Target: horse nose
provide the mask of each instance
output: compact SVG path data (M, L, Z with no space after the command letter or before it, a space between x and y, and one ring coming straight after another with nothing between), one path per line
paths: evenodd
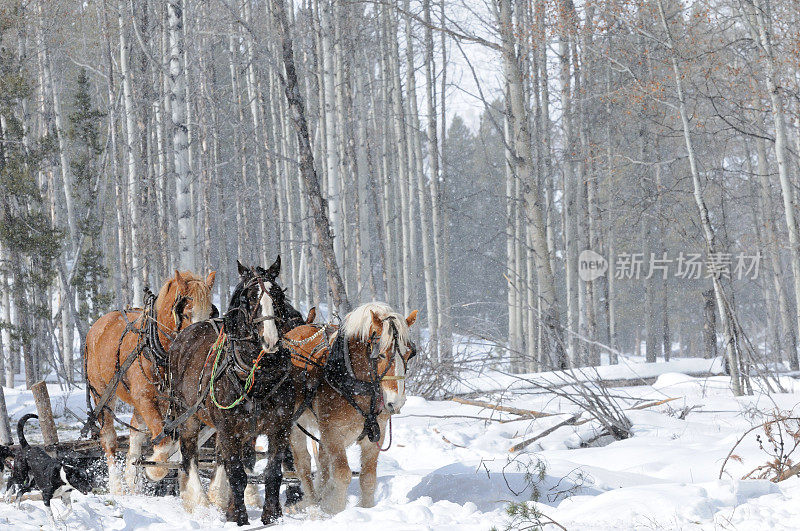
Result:
M400 409L398 405L397 406L394 402L390 402L386 404L386 408L390 414L395 414L400 412Z

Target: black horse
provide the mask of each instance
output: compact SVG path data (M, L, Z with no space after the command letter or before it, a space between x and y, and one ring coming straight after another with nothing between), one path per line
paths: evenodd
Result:
M243 496L247 481L244 463L252 449L252 440L261 433L268 436L268 463L265 475L265 499L261 521L265 524L272 523L281 516L279 493L282 478L281 461L287 449L295 398L289 353L281 347L280 338L285 320L290 317L283 292L276 280L280 270L280 257L269 269L239 267L240 281L233 293L220 330L210 321L193 324L178 335L169 350L169 367L177 414L182 408L191 412L192 406L199 403L199 408L180 426L180 442L183 461L180 476L181 495L190 508L204 497L197 470L197 437L203 423L217 429L217 463L221 464L230 484L232 495L226 517L240 525L249 524Z

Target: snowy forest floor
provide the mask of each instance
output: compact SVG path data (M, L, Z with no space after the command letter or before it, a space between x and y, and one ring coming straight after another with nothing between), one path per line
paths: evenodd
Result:
M568 529L796 529L800 516L800 477L776 484L765 480L739 480L743 475L769 459L756 440L759 429L748 435L735 452L740 460L728 461L723 479L718 479L722 462L738 438L749 428L764 421L771 411L800 409L800 382L784 377L783 382L790 393L733 397L725 376L692 377L673 371L684 361L660 365L660 374L652 385L612 389L622 407L675 397L679 399L648 409L625 411L633 424L633 438L600 446L581 448L580 442L591 439L598 427L594 422L559 428L519 453L511 454L508 448L568 418L578 408L562 398L530 388L484 393L479 399L519 408L560 413L553 417L520 420L516 415L450 401L429 401L412 396L393 421L393 445L379 459L377 506L370 509L356 507L359 489L357 477L351 483L348 509L332 518L313 507L298 514L286 514L276 529L316 529L352 531L358 529L503 529L509 521L504 509L509 501L526 501L537 495L542 512ZM61 527L65 529L189 529L233 528L215 508L201 508L192 515L185 512L178 498L131 495L74 494L74 511ZM85 415L83 390L66 393L53 384L49 387L61 439L77 438L79 422L65 410ZM48 524L42 501L24 501L20 509L0 501L0 528L37 529ZM5 390L9 413L13 420L34 409L32 395L21 386ZM260 527L260 508L248 509L252 527ZM36 422L30 422L30 440L37 440ZM351 466L358 468L357 451L349 454ZM53 503L56 513L64 513L65 507L58 501ZM528 483L531 473L535 479L535 489ZM692 408L682 419L680 414L686 408Z

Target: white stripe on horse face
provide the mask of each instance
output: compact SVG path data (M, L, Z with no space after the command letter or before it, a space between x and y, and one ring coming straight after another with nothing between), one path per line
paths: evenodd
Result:
M385 407L392 413L399 413L405 402L405 394L404 379L397 379L392 383L396 384L396 390L391 389L387 389L388 385L383 385L382 390ZM405 376L405 370L402 358L400 354L394 354L394 376Z
M274 316L273 302L269 292L272 287L271 282L265 282L264 286L268 292L262 293L261 300L262 317L270 317L263 321L263 329L262 336L267 350L272 350L276 345L278 341L278 333Z

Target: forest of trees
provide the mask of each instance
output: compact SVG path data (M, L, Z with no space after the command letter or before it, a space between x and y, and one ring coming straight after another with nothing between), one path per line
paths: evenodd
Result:
M22 368L29 385L51 371L72 382L81 378L81 340L93 320L109 309L141 304L144 286L155 289L177 269L218 270L216 289L223 310L236 275L235 261L267 265L280 253L288 297L302 308L326 303L344 313L352 302L382 298L403 312L421 309L424 358L445 367L459 363L464 336L497 345L490 360L513 372L617 362L618 352L641 355L648 361L675 356L727 356L735 392L747 392L745 375L753 366L779 362L798 371L797 337L800 320L800 238L796 217L800 162L800 11L795 3L770 0L606 0L576 3L572 0L0 0L0 325L6 386ZM607 260L608 271L589 281L580 277L578 256L589 248Z

